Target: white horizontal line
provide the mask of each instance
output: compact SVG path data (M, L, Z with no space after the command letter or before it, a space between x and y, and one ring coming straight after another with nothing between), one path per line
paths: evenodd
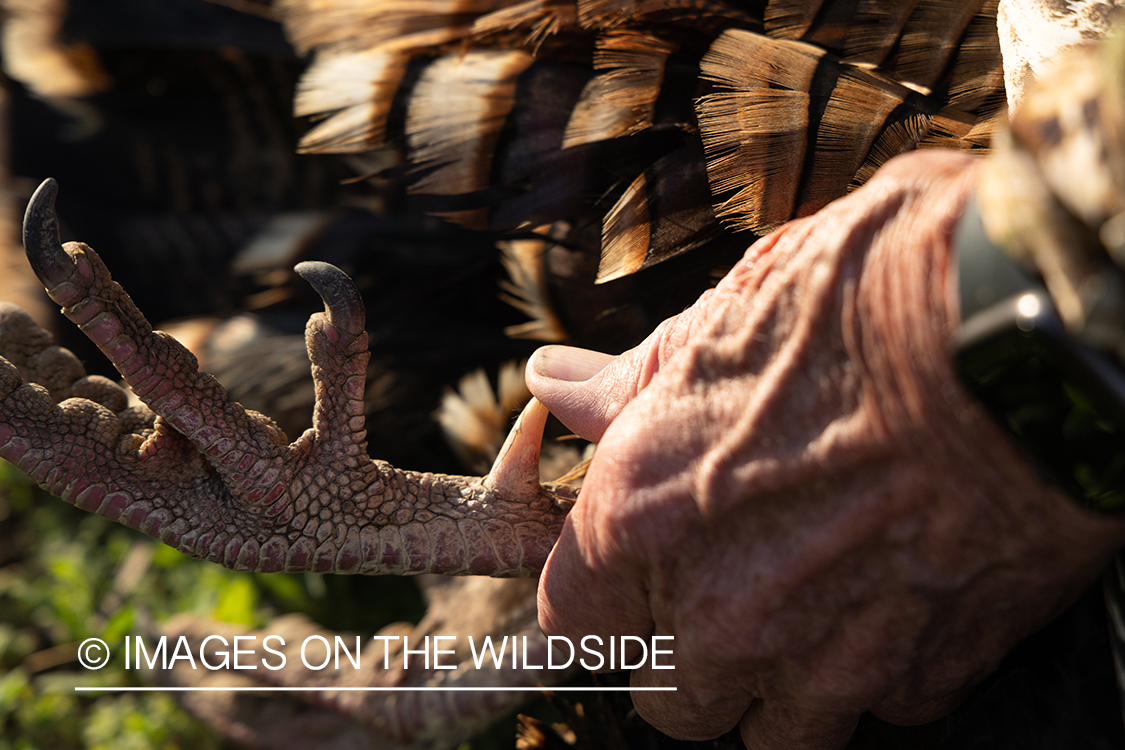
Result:
M533 691L570 692L618 692L677 691L676 687L529 687L444 687L440 686L424 687L411 686L391 687L298 687L280 686L198 687L105 686L101 687L77 686L73 689L77 692L521 692Z

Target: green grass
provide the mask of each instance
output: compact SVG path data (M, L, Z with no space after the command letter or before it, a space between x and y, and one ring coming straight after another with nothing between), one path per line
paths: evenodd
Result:
M10 465L0 461L0 750L21 749L221 748L225 743L210 729L190 716L167 693L77 695L74 686L137 685L136 673L115 659L98 672L85 670L75 661L76 645L88 637L100 637L115 651L141 621L158 622L175 614L186 613L260 628L281 612L303 612L329 629L373 632L395 620L418 620L423 605L411 580L391 577L369 578L334 576L238 573L191 558L129 529L77 510L42 491Z
M425 606L410 578L239 573L188 557L140 533L76 509L39 489L14 467L0 460L0 750L216 750L234 747L164 693L75 693L75 686L142 685L135 670L125 671L122 659L113 659L99 671L84 670L76 660L76 646L88 637L101 637L116 654L126 636L179 613L261 628L279 614L300 611L330 630L373 633L394 621L419 621ZM514 747L516 719L513 713L460 750L495 750ZM550 723L561 718L542 697L520 711Z
M113 662L100 672L87 672L73 660L74 646L89 636L103 637L111 646L129 632L140 605L165 614L185 605L204 612L234 580L201 571L198 580L190 580L194 561L173 560L163 551L152 555L152 566L125 596L114 590L115 574L128 555L143 555L157 546L130 531L74 509L41 491L10 465L0 462L0 545L4 561L0 571L0 748L75 748L219 748L223 744L213 732L187 715L166 694L80 696L73 691L77 685L137 684L134 678Z
M216 750L234 747L165 693L75 693L75 686L142 685L135 670L124 670L123 659L113 659L99 671L86 670L76 661L77 645L88 637L102 638L116 654L125 637L145 630L144 626L183 613L261 629L282 613L302 612L328 630L374 633L392 622L420 620L425 605L412 579L392 576L378 577L240 573L188 557L140 533L75 508L39 489L20 471L0 459L0 750ZM515 747L516 717L513 713L458 750L498 750ZM541 696L519 710L550 725L563 717ZM589 675L572 676L566 684L591 685Z

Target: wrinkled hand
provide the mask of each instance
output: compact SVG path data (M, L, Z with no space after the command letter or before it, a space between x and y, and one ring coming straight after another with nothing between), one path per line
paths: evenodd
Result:
M540 583L540 622L546 633L569 636L673 635L675 670L638 669L631 674L632 686L675 685L677 692L635 692L637 711L663 731L681 738L712 738L738 725L749 748L840 748L865 709L894 723L918 723L942 716L1021 638L1060 611L1098 571L1125 536L1123 522L1091 515L1036 479L1033 468L954 380L947 344L958 323L955 288L949 282L951 232L974 183L977 162L955 152L912 153L887 165L866 187L809 218L792 223L753 246L719 286L618 359L553 346L539 351L527 371L532 392L577 433L601 444Z

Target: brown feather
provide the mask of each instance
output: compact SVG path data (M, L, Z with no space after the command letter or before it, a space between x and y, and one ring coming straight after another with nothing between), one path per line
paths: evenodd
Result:
M516 0L277 0L277 10L284 23L291 42L301 54L317 48L358 51L367 50L407 37L428 33L447 41L468 36L477 17L514 3Z
M664 22L686 22L701 26L716 18L760 28L761 19L759 11L742 3L728 3L721 0L577 0L579 24L586 29L611 29L630 23L658 19Z
M548 239L519 239L497 243L501 251L501 262L510 279L500 281L501 299L530 317L530 322L505 327L505 333L512 338L529 339L551 343L564 342L569 338L551 303L544 260L549 243Z
M774 40L749 32L734 29L721 35L701 62L702 76L719 84L720 92L702 98L696 105L712 191L716 196L716 214L734 228L767 231L790 217L797 199L798 179L806 156L810 98L808 92L824 51L807 44Z
M855 172L855 176L848 189L853 189L861 185L871 178L876 170L893 157L917 147L924 137L931 132L931 124L928 118L920 114L913 114L901 120L889 123L873 144L861 166Z
M302 137L298 150L308 153L347 153L365 151L383 142L387 118L395 94L406 70L407 56L401 53L378 50L319 55L299 82L294 105L294 115L327 118Z
M909 0L888 3L882 0L861 0L855 4L854 17L846 18L836 17L814 29L804 37L805 41L821 44L838 52L842 58L849 62L876 65L883 64L887 58L896 48L907 24L919 5L929 0ZM833 2L832 6L840 6L841 2Z
M764 13L764 30L769 36L780 39L788 39L797 40L802 39L809 30L821 6L832 0L774 0L767 4Z
M514 102L514 94L518 77L531 64L533 57L521 50L483 50L441 57L426 68L413 91L407 108L406 131L411 161L427 172L411 186L411 191L438 195L455 195L487 189L493 153L502 128Z
M686 145L659 159L634 181L606 216L603 225L602 253L596 279L599 284L628 275L694 249L716 238L723 231L711 206L711 192L708 184L701 145L693 139Z
M523 381L524 362L507 362L501 366L495 392L484 369L477 369L459 380L457 390L447 389L436 414L447 441L467 468L479 472L487 472L505 439L514 413L531 397Z
M834 52L847 62L874 65L889 77L917 88L932 90L946 73L952 57L964 51L964 44L980 47L997 44L995 24L997 0L904 0L898 3L879 0L823 0L819 2L775 1L767 5L764 15L765 31L770 37L805 41ZM973 63L973 67L984 65L984 61Z
M864 180L891 156L917 146L934 131L928 145L954 145L971 132L977 117L947 107L939 124L932 122L933 103L910 88L869 69L847 63L811 44L773 39L742 30L730 30L717 40L701 63L704 76L716 82L719 91L700 100L697 107L712 189L716 196L716 213L732 228L766 232L793 218L810 214Z
M928 117L913 113L906 115L895 112L914 92L904 87L861 70L845 68L838 78L830 96L816 134L816 143L808 170L809 175L793 217L809 215L845 193L855 182L855 177L869 158L876 140L891 123L892 116L897 115L913 122L901 131L917 135L926 130ZM913 147L908 138L900 142L903 148L890 156ZM885 140L880 146L885 149L891 142Z
M925 0L919 2L902 32L897 49L881 66L882 72L900 81L931 90L937 88L958 50L958 45L984 4L984 0ZM996 36L994 14L990 32Z
M482 39L515 32L523 34L519 43L534 53L547 38L557 35L566 30L575 28L578 22L576 8L573 0L525 0L517 4L502 8L480 17L474 22L472 30L474 38Z
M109 89L113 81L103 69L93 46L84 43L68 41L65 26L67 15L67 0L26 0L22 2L3 2L4 23L1 29L4 73L25 85L39 97L53 99L86 97Z
M596 281L601 283L633 274L643 267L648 254L648 245L651 232L646 176L642 174L637 177L606 216L604 221L601 258Z
M302 115L325 118L302 141L303 150L361 152L399 134L387 134L388 122L403 122L413 192L453 198L432 208L466 225L508 229L577 218L618 196L602 217L602 252L598 281L618 278L715 239L718 218L731 230L769 231L791 218L808 214L866 180L877 167L896 154L915 147L979 147L986 144L999 111L1000 67L994 19L997 0L804 0L772 0L759 5L698 0L278 0L297 45L316 48L318 57L303 79L296 110ZM303 13L317 16L306 28L294 22ZM697 69L696 54L717 33ZM685 143L704 155L692 164ZM698 179L687 175L702 164Z
M996 24L996 16L999 0L986 0L971 22L959 45L946 88L949 105L964 112L974 112L984 118L991 118L1003 109L1005 100L1005 90L1003 64Z
M652 34L629 30L605 34L598 39L593 67L605 71L589 81L573 111L564 136L563 148L610 139L640 131L652 125L654 107L660 92L666 58L676 49L676 45Z

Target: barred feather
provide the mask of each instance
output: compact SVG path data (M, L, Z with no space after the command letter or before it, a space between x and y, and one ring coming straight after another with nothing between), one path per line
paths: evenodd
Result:
M846 62L816 46L803 42L773 39L747 31L730 30L718 39L701 63L704 77L716 82L719 92L702 98L697 105L712 190L716 196L716 213L733 227L762 233L788 220L811 213L861 183L886 159L921 144L933 130L936 146L969 134L977 117L945 107L939 124L932 124L937 102L881 74Z
M507 116L513 105L517 77L533 62L530 54L517 50L488 50L469 52L463 56L451 55L439 59L425 71L416 88L416 94L407 110L406 129L411 159L425 173L411 186L414 191L442 195L470 193L488 187L494 151ZM479 211L456 213L457 220L471 226L484 222Z
M935 146L982 147L1000 116L1003 89L995 21L997 0L914 0L892 4L874 0L767 0L759 4L693 0L283 0L278 4L298 46L318 52L298 96L297 113L323 119L302 141L303 150L360 153L388 143L403 145L415 194L444 197L432 210L471 226L510 229L566 220L602 225L599 282L619 278L701 246L729 231L763 232L816 209L865 181L880 164L905 149Z
M599 38L593 67L606 71L590 80L572 114L563 141L563 148L610 139L644 130L652 125L655 103L660 93L664 70L664 63L677 46L652 34L632 30L607 34Z

